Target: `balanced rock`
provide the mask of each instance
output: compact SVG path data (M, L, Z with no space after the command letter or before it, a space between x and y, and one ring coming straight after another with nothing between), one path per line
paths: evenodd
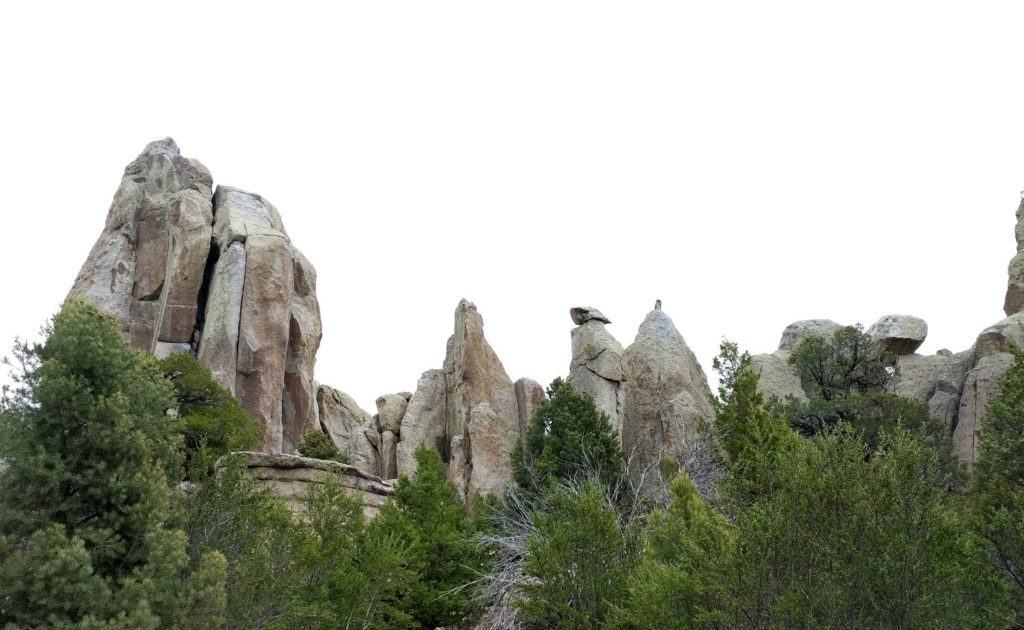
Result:
M922 344L926 338L928 329L927 324L923 319L907 315L886 315L881 318L868 329L867 333L875 342L881 352L896 355L908 355L914 353Z
M589 321L598 321L607 324L612 322L597 309L592 307L572 307L570 310L570 316L574 324L581 325Z
M209 171L198 162L182 157L176 144L169 138L151 143L127 168L111 205L103 231L74 282L70 294L93 302L119 322L129 343L162 357L176 352L196 354L218 382L237 397L242 407L264 427L262 446L266 452L293 451L303 436L319 427L313 373L321 332L314 267L292 246L276 209L260 196L220 185L215 192Z
M666 456L682 458L693 444L705 424L713 421L714 412L710 402L711 392L705 375L695 356L667 314L656 306L640 325L636 340L624 351L623 362L625 377L623 385L622 443L624 451L636 471L655 466Z
M608 320L602 317L574 317L573 321L580 324L571 331L572 357L567 381L574 389L590 394L598 408L606 414L616 431L621 434L622 381L624 380L623 357L624 350L617 340L608 332L605 326ZM589 313L598 312L592 308L575 307L571 313L582 309Z

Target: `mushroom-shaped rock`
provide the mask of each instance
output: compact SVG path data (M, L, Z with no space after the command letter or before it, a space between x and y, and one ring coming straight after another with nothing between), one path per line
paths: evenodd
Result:
M829 319L812 319L797 321L787 326L782 333L778 350L787 352L791 352L805 339L816 336L830 340L837 331L843 326Z
M574 389L590 394L598 408L605 413L617 431L621 431L621 383L624 379L623 370L623 348L605 327L604 319L588 319L571 331L571 341L572 355L568 382Z
M595 320L606 324L611 323L609 319L602 314L599 310L593 307L581 307L572 307L570 310L570 316L574 324L581 325L588 321Z
M625 351L623 358L624 367L622 445L634 468L640 470L659 464L663 456L682 457L694 443L702 426L713 420L713 410L710 401L711 392L701 366L670 318L663 310L655 309L650 312L640 326L636 339Z
M868 329L867 334L872 337L882 352L895 355L907 355L912 354L919 348L926 338L928 329L927 324L923 319L908 315L898 315L894 314L883 316Z

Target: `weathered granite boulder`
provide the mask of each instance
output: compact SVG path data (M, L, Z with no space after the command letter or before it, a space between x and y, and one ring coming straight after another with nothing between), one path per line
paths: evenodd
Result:
M1024 349L1024 313L1016 313L1005 318L982 331L976 340L975 347L979 359L989 355L1007 352L1011 352L1016 348Z
M198 315L199 294L208 258L213 211L210 173L201 163L182 157L173 139L167 138L149 144L137 158L127 166L108 213L104 229L78 274L70 293L93 302L116 319L134 346L153 352L157 343L192 343Z
M570 310L570 316L573 322L578 325L582 325L589 321L596 321L607 324L612 322L597 309L593 307L580 307L572 307Z
M436 369L424 372L418 381L416 390L409 402L400 427L400 441L396 448L396 469L399 476L415 477L417 465L415 458L415 451L420 445L425 444L443 453L448 447L446 439L446 393L445 376L443 370Z
M836 332L840 330L843 326L831 320L825 319L812 319L794 322L785 328L780 339L778 350L790 352L796 348L803 340L813 336L818 336L830 340Z
M957 423L953 433L954 451L961 460L968 463L976 461L978 454L978 431L984 419L989 402L997 395L999 381L1006 373L1013 361L1014 354L999 352L980 357L975 365L966 375L959 406Z
M474 305L463 299L456 308L454 333L448 342L444 368L446 391L446 435L449 440L449 479L464 496L471 498L476 495L502 495L512 480L511 452L519 439L519 413L513 384L483 333L483 321Z
M90 300L119 321L129 342L160 357L179 352L195 353L219 383L235 395L244 409L264 426L262 446L266 452L293 451L304 435L319 428L313 373L321 332L315 269L290 242L277 210L260 196L224 186L214 189L211 175L199 162L182 157L176 144L169 138L148 144L142 154L127 167L109 211L104 230L77 276L70 295Z
M242 452L234 455L242 455L247 473L253 476L259 484L284 501L293 514L301 518L307 511L307 498L310 490L332 478L338 483L346 494L357 498L362 502L364 517L368 520L376 516L380 508L394 493L393 485L377 476L368 473L350 465L287 454L270 454L254 452ZM215 466L219 469L226 465L226 459L221 459Z
M713 421L714 412L710 402L711 392L701 366L670 318L658 305L641 323L636 339L624 352L623 359L625 378L623 385L622 446L635 471L658 465L664 456L680 458L695 441L702 426Z
M893 390L896 394L920 400L928 405L931 415L942 421L951 434L956 426L959 412L961 394L967 373L971 368L975 360L973 349L954 355L948 352L929 356L917 354L902 355L898 359L896 377L893 382Z
M928 328L926 323L923 319L907 315L886 315L881 318L868 329L867 333L876 343L879 351L894 355L908 355L914 353L923 343L927 335Z
M597 311L591 307L577 307L570 310L574 322L581 322L571 333L572 357L567 381L574 389L590 394L598 408L606 414L616 431L621 435L622 425L622 383L624 379L623 356L624 351L621 345L606 329L607 318L591 316ZM583 311L587 316L580 316L577 311Z
M532 420L537 409L546 397L544 389L540 384L533 380L528 378L520 378L514 383L514 387L519 415L519 429L520 435L524 435Z
M409 399L402 394L389 394L381 396L376 399L376 404L378 411L378 418L383 431L392 431L397 435L400 430L401 424L409 403Z
M317 395L317 404L319 411L319 419L322 429L348 460L349 464L369 474L381 476L382 464L380 449L379 426L369 413L361 409L353 399L342 391L320 384Z
M774 397L781 401L791 397L802 402L806 401L807 397L802 387L800 379L795 370L788 362L790 353L779 349L775 353L751 355L751 369L759 376L758 389L767 402Z

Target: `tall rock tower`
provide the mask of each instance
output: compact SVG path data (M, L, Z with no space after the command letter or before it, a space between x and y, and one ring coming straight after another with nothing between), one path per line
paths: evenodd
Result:
M238 398L243 408L264 426L262 449L267 452L292 452L303 436L319 427L313 372L321 331L315 269L291 243L275 207L258 195L219 185L214 191L211 173L198 161L182 157L175 142L169 138L150 143L126 169L109 211L104 229L76 278L70 295L90 300L119 321L128 342L159 357L175 353L191 353L210 369L216 380Z

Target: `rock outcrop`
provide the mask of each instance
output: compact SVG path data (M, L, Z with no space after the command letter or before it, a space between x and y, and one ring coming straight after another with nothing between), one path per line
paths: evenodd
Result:
M361 409L353 399L343 392L321 384L318 389L317 398L321 428L331 439L348 461L352 465L370 474L381 476L382 465L380 447L380 426L369 413Z
M657 465L664 456L682 458L698 437L702 426L713 421L714 414L710 400L711 392L701 366L670 318L660 307L660 302L646 317L641 324L636 338L623 354L624 371L621 438L623 449L635 471Z
M463 299L456 308L454 333L448 342L444 366L446 411L446 435L449 441L449 479L464 496L487 495L501 495L512 480L511 452L519 440L519 413L514 386L503 366L484 336L482 319L474 304Z
M1016 212L1016 218L1015 237L1017 249L1008 266L1008 282L1004 302L1004 311L1007 316L1013 315L1024 309L1024 199L1022 199Z
M305 434L319 427L313 374L321 329L314 268L291 243L275 207L258 195L219 185L214 192L212 176L199 162L182 157L176 144L170 138L151 143L126 169L111 206L104 230L78 274L70 294L92 301L119 321L129 343L162 357L175 352L195 353L220 384L233 393L246 411L263 425L262 449L267 452L291 452Z
M411 477L415 475L417 464L414 451L422 444L436 449L444 455L448 448L446 436L446 419L447 415L445 374L443 370L435 369L423 373L409 402L400 429L400 440L396 448L396 466L398 475Z
M330 479L339 485L346 494L359 499L362 503L364 517L368 520L376 516L380 508L395 492L392 484L350 465L286 454L271 454L252 452L235 453L243 457L247 474L256 479L259 485L281 499L294 514L300 518L307 512L307 498L311 489L324 484ZM217 464L218 470L226 465L226 461L222 459Z
M623 357L624 351L621 345L607 330L604 325L611 322L593 307L575 307L569 310L573 322L579 324L571 332L572 357L567 382L575 389L590 394L598 408L608 416L617 432L621 435L622 393L622 383L624 379Z
M899 356L913 354L923 343L927 335L928 328L926 322L922 318L906 315L886 315L880 319L867 330L867 334L872 337L881 352Z

